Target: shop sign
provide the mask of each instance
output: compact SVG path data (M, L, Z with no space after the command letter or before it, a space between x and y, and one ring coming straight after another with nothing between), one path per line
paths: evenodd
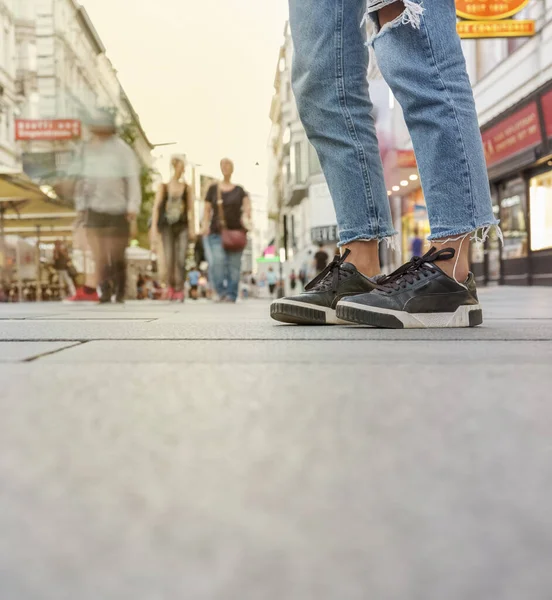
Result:
M459 21L457 24L457 29L459 36L463 39L505 38L510 37L530 37L535 35L535 21L531 20L520 20L510 19L499 21Z
M534 147L542 143L542 136L536 100L482 133L484 147L487 166L491 167L521 152Z
M417 168L417 164L415 154L413 150L397 150L397 167L401 169Z
M535 33L535 22L531 20L515 20L509 19L525 8L530 0L456 0L457 15L461 20L457 25L457 30L460 37L464 39L485 38L520 37L532 37Z
M317 227L311 228L311 239L313 243L337 243L339 239L338 225L330 225L332 226Z
M58 141L80 139L82 134L82 130L81 121L74 119L16 119L15 124L16 131L15 138L18 141Z
M475 20L488 20L505 19L514 15L521 11L529 2L529 0L456 0L457 15L462 19Z
M541 100L543 111L547 136L552 139L552 90L542 96Z

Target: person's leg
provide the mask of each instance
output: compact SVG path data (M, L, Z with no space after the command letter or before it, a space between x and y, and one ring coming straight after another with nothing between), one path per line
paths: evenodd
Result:
M171 289L175 288L176 251L175 247L176 241L171 227L165 227L162 231L162 240L167 279L167 283Z
M238 297L241 271L242 252L227 252L227 278L228 298L232 301L236 301Z
M179 294L183 291L186 278L186 264L188 244L188 230L184 229L175 236L175 289Z
M114 228L111 234L111 242L110 246L111 250L112 273L116 298L118 302L124 301L126 294L126 283L127 279L126 258L125 254L129 241L129 231L125 228Z
M101 300L105 302L109 301L111 296L110 271L108 240L104 228L95 227L87 229L87 239L91 249L93 256L97 281L101 291Z
M58 272L60 280L60 283L66 286L68 290L68 293L70 297L74 296L76 293L76 289L74 283L67 270L63 270Z
M366 47L366 30L361 25L367 0L290 0L290 23L294 46L293 86L301 119L310 140L316 149L333 199L339 228L340 246L351 251L347 259L355 264L362 273L371 276L379 273L378 242L388 240L396 233L393 227L369 94L367 77L369 53Z
M222 246L221 235L213 234L208 236L209 255L211 259L209 266L209 278L216 292L220 299L224 298L226 294L226 289L224 285L225 275L225 268L226 254Z
M383 0L368 0L368 14L374 18L379 31L372 41L381 72L402 107L416 154L431 227L430 239L437 248L455 248L456 254L452 259L440 261L439 267L462 283L468 277L469 268L469 235L476 230L498 224L493 214L486 165L473 95L459 38L456 32L456 13L454 0L400 0L387 2L382 8Z

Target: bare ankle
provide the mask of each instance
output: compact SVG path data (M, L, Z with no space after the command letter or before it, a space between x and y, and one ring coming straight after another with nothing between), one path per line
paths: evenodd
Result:
M438 266L450 277L461 283L465 282L469 275L469 261L470 239L470 232L456 239L452 240L438 240L432 241L432 244L438 251L446 248L451 248L455 250L455 256L449 260L439 262Z
M349 249L350 253L344 261L352 264L364 275L368 277L372 277L381 273L381 268L379 260L379 242L376 240L371 240L367 241L355 241L342 247L342 253Z

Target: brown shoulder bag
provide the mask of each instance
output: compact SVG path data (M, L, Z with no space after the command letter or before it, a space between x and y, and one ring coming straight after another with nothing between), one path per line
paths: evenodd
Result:
M240 252L244 250L247 245L247 232L242 229L238 229L234 230L228 229L224 213L222 194L220 183L217 186L217 201L219 222L221 230L222 247L229 252Z

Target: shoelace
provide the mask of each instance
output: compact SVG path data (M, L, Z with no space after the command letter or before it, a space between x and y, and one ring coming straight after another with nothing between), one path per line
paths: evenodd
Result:
M309 283L305 287L305 291L336 291L343 272L341 268L346 259L350 255L350 250L347 249L342 256L336 255L332 261L328 264L326 268Z
M379 282L378 289L388 293L407 287L407 285L419 281L425 276L433 271L429 265L442 260L451 260L455 255L455 249L448 248L437 251L433 246L423 257L415 256L408 262Z

